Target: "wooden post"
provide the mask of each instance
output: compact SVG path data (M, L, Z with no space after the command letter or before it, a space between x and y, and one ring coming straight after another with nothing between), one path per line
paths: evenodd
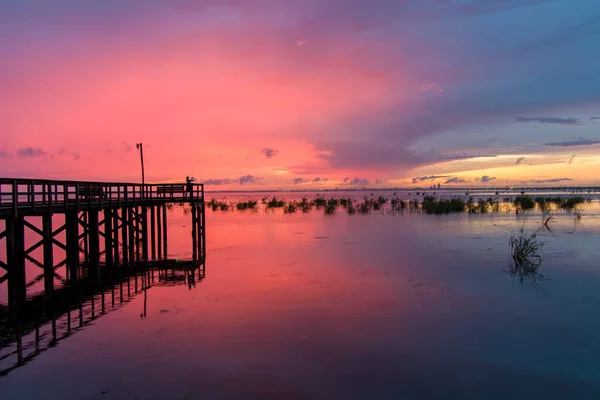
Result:
M89 274L94 277L97 282L100 278L100 248L99 241L100 237L99 232L99 215L97 210L89 210L87 219L88 223L87 231L88 229L89 253Z
M135 255L136 254L135 233L134 231L135 225L134 215L132 207L128 207L127 210L128 214L129 234L128 238L129 242L129 262L133 264L136 260Z
M88 214L84 211L82 216L84 227L83 243L84 249L84 259L85 263L89 263L89 235Z
M122 212L121 217L121 222L122 244L122 250L123 264L128 266L130 259L129 261L128 243L129 239L128 234L128 217L127 208L123 207L121 211Z
M118 209L113 209L113 241L114 247L113 245L114 255L114 263L117 264L119 263L119 231L118 226L119 228L119 220Z
M163 252L164 259L168 259L167 233L168 232L167 225L167 208L164 204L162 209L163 213L163 243L164 247Z
M149 243L148 238L148 211L147 206L142 206L141 220L142 238L143 242L142 243L142 254L143 260L146 261L149 259L149 254L148 247Z
M25 237L24 233L25 229L23 216L14 216L6 220L6 225L7 235L6 239L7 247L7 258L9 269L8 273L9 275L8 283L9 291L9 306L17 308L26 301L26 282L25 259Z
M193 204L191 205L192 225L192 258L194 262L198 262L198 250L197 229L198 225L197 206Z
M206 235L205 214L205 208L204 199L203 197L202 203L200 207L201 211L201 218L200 222L201 226L201 255L203 264L205 262L206 254Z
M156 260L156 231L155 210L155 206L150 206L150 228L151 250L151 254L152 260Z
M42 225L43 237L43 253L44 275L44 281L45 295L49 302L52 300L54 281L54 266L53 255L52 214L48 213L43 215Z
M157 238L158 256L158 260L162 259L162 247L163 249L162 242L162 216L161 207L160 205L156 207L157 215Z
M112 223L113 219L111 209L104 209L104 227L105 249L105 264L111 266L113 263L113 258L114 254L113 245L113 232Z
M141 227L140 214L140 208L136 205L132 210L135 216L135 252L136 262L140 262L140 231Z
M66 249L67 267L69 271L70 282L69 282L72 287L76 287L78 279L79 249L78 236L79 231L78 211L66 211L65 215L66 237Z

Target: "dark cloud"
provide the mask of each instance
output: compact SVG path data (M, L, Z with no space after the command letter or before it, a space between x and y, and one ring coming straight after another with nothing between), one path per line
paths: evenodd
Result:
M279 152L277 149L269 148L265 148L261 149L261 152L265 157L270 159L271 158L275 156Z
M525 158L526 157L520 157L516 160L515 164L518 165L522 164L524 162Z
M306 182L306 180L302 178L298 177L295 177L293 181L294 185L296 185Z
M429 176L420 176L412 178L412 183L414 184L426 181L435 180L441 178L450 178L450 176L448 175L431 175Z
M252 175L247 175L240 177L238 181L241 185L252 183L256 183L262 179L262 177L256 177Z
M594 120L600 120L600 117L592 117L589 119Z
M479 182L486 183L491 181L497 179L496 177L492 177L487 175L483 175L485 176L477 177L474 179Z
M569 164L573 164L572 163L574 160L576 156L574 153L569 159L567 163Z
M0 151L0 159L6 159L11 158L11 155L9 153L2 151Z
M554 142L550 142L542 143L543 145L548 146L562 147L581 146L593 145L600 144L600 140L596 140L581 138L574 139Z
M231 179L226 178L222 178L220 179L209 179L204 181L203 183L206 185L216 185L214 186L228 185L234 183L236 183L236 181Z
M445 181L445 184L459 183L463 183L467 182L467 180L457 177L453 177L448 179Z
M418 164L422 159L404 148L391 146L389 147L377 147L368 143L352 142L329 142L327 143L317 143L315 147L322 152L316 156L326 161L331 168L339 169L352 168L397 168L413 166Z
M544 124L551 124L572 125L576 125L580 123L580 120L576 118L547 117L546 117L516 117L515 122L525 123L534 122L538 122Z
M312 180L312 183L326 183L328 180L328 178L318 177L317 177Z
M574 179L563 177L565 178L559 178L541 179L543 180L534 179L520 182L523 183L537 183L535 184L544 183L557 183L565 181L571 181Z
M57 151L56 155L61 156L67 155L71 155L73 159L77 161L78 160L80 159L80 154L76 152L70 152L67 150L63 148Z
M365 186L369 184L369 181L366 179L361 179L357 177L353 178L355 179L350 180L349 178L345 178L344 181L344 183L355 186Z
M17 153L19 157L42 157L48 155L48 153L42 149L40 148L28 147L23 148L19 149Z
M375 183L378 184L385 184L389 183L389 180L387 179L376 179Z

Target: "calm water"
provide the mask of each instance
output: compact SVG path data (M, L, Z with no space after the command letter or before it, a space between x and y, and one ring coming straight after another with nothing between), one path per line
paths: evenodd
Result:
M577 222L571 213L557 211L549 232L540 233L544 246L543 280L522 282L508 273L508 237L522 227L533 232L541 222L540 213L430 216L421 214L348 216L341 211L330 217L318 211L288 215L277 212L208 212L206 277L199 281L183 275L169 280L156 278L156 283L105 315L95 319L25 365L0 378L0 399L174 399L299 398L387 399L408 398L600 398L600 206L597 200L583 206L583 218ZM190 217L177 208L170 214L170 251L174 257L188 257Z

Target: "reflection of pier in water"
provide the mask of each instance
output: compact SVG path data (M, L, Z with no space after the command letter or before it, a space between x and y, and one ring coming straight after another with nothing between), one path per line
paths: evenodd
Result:
M101 282L94 278L82 278L75 287L66 286L55 290L51 298L41 294L30 298L17 309L0 305L0 377L32 360L40 354L92 323L100 317L120 308L139 295L144 295L144 305L140 315L145 319L147 292L153 287L164 286L187 285L190 290L205 277L205 265L192 262L163 262L154 264L140 265L134 268L105 268Z

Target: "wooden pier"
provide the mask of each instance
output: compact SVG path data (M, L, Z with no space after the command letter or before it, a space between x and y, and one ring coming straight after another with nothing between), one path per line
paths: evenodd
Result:
M171 183L151 184L15 179L0 178L0 220L4 220L4 230L0 227L0 246L5 247L5 257L0 257L0 271L4 270L6 274L0 276L0 284L8 280L8 298L10 308L26 302L27 296L26 262L41 268L41 274L33 279L44 279L44 295L51 299L54 288L55 270L66 266L68 286L76 286L82 274L100 280L104 266L130 266L151 261L168 261L168 247L167 208L174 204L183 204L191 209L191 262L203 263L205 259L205 210L203 185L191 183ZM61 255L60 260L55 259L57 254ZM36 240L25 240L34 236Z

